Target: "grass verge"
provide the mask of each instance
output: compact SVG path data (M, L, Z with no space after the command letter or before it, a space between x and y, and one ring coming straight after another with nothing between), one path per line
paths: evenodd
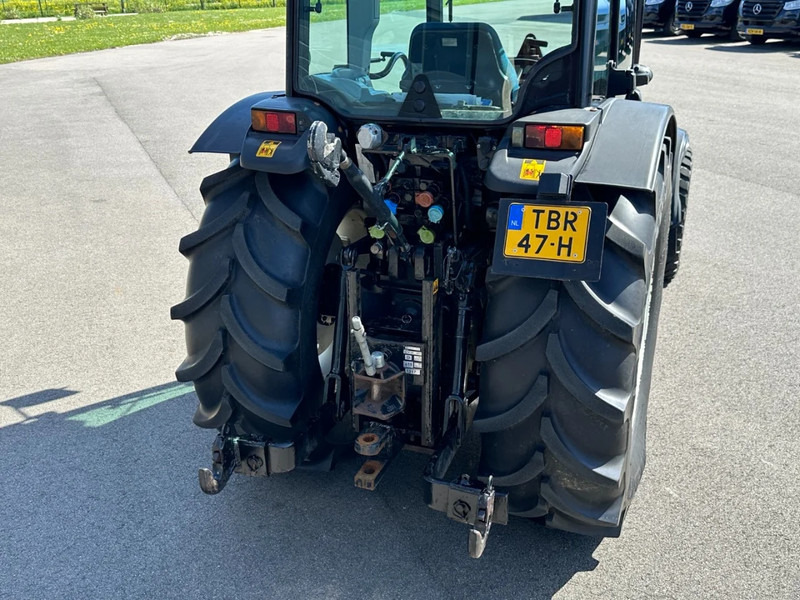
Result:
M232 10L207 10L143 13L116 17L112 16L91 18L83 20L8 24L0 25L0 64L24 60L162 41L179 37L224 32L239 32L285 25L285 6L259 8L244 8ZM425 0L381 0L381 12L420 10L425 8ZM345 0L327 0L324 12L315 16L315 21L343 19L345 15ZM457 0L457 4L464 5L502 0Z
M203 35L213 32L237 32L281 26L285 24L285 8L281 7L269 8L210 11L189 11L141 14L122 17L104 17L82 20L0 25L0 64L23 60L161 41L184 35Z

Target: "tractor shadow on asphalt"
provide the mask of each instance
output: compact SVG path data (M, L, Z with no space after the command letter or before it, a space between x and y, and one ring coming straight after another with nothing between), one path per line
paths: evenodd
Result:
M9 572L18 574L9 584L18 597L40 594L63 598L68 583L53 578L48 589L35 576L55 561L64 564L87 591L125 585L130 596L165 597L178 589L184 597L336 597L449 598L467 595L538 598L552 596L578 573L593 570L599 562L591 556L602 540L549 530L524 520L513 520L506 526L494 525L483 559L470 559L467 550L467 528L424 506L422 473L429 456L403 450L389 466L376 492L355 489L352 480L361 463L355 454L342 456L331 472L298 471L268 478L233 477L223 492L210 498L199 491L196 468L209 465L212 433L190 423L197 398L188 386L172 383L143 390L65 413L46 413L0 429L0 449L10 467L10 483L0 487L0 516L18 550L10 560ZM20 410L79 392L64 387L0 402ZM476 435L459 454L453 470L469 469L478 452ZM83 558L66 558L57 548L80 543ZM30 507L32 497L37 500L24 519L15 518L15 507ZM130 573L149 573L131 581Z

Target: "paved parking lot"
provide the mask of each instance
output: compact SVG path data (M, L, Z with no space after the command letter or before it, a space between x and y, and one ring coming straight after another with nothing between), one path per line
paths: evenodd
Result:
M696 164L682 270L665 294L650 411L648 468L620 539L597 542L516 522L496 530L481 561L467 558L467 530L426 508L422 501L423 455L402 453L374 494L354 489L355 460L345 461L333 473L298 473L266 480L234 479L221 496L204 497L196 484L196 467L206 466L212 435L190 424L195 401L191 388L173 382L173 371L183 358L182 326L169 320L169 306L182 299L186 262L177 252L178 238L195 228L203 207L197 188L203 176L226 165L225 157L188 155L186 149L218 112L251 92L283 88L283 30L271 30L169 42L0 66L0 305L3 357L0 361L0 451L7 469L0 484L0 598L492 598L676 597L795 598L800 596L799 458L800 272L797 93L800 88L800 47L776 42L757 49L746 44L648 36L641 59L656 72L645 99L673 104L680 122L692 135Z

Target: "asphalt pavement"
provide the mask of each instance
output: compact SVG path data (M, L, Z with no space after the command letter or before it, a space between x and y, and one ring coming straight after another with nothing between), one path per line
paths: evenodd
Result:
M255 91L283 89L284 31L279 29L166 42L0 66L0 332L4 348L0 365L0 477L0 598L546 598L800 598L800 412L798 408L800 273L797 94L800 89L800 46L773 42L758 48L741 43L648 36L641 57L656 75L644 92L647 100L670 103L693 141L695 164L682 266L676 281L665 292L650 408L648 467L620 538L601 541L543 529L521 520L494 529L482 560L467 558L467 529L426 508L422 500L424 455L402 452L375 493L355 489L351 482L358 463L347 458L331 473L297 472L264 480L236 477L218 497L203 496L197 484L196 468L208 465L212 434L190 424L196 400L190 387L174 382L173 371L184 355L182 324L169 321L169 306L182 299L187 263L177 251L178 239L195 228L203 208L197 188L203 176L226 166L225 156L187 155L187 149L210 121L229 104Z

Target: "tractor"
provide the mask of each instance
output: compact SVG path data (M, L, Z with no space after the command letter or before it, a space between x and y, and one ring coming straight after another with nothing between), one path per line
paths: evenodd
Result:
M233 475L273 476L297 469L331 469L343 450L359 455L355 486L373 491L396 454L405 447L427 453L424 502L469 527L469 555L480 557L492 526L518 517L577 534L617 537L644 470L647 413L662 291L678 270L692 166L690 142L670 106L643 102L640 89L653 78L639 60L644 0L459 0L287 0L286 90L253 94L228 108L202 134L190 151L228 154L229 166L201 181L205 210L197 230L182 238L178 250L189 259L186 299L172 308L171 317L184 321L187 356L176 372L178 381L193 382L199 402L193 423L215 431L210 468L199 469L200 489L218 494ZM471 430L481 449L473 471L453 477L448 471Z

